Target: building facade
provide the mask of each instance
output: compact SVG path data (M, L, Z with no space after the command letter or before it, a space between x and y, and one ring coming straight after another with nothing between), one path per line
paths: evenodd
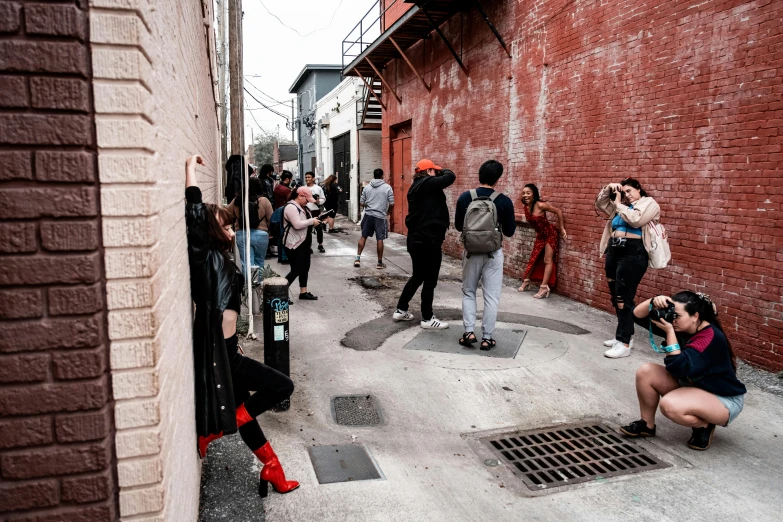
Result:
M308 64L304 67L291 86L289 92L296 95L297 115L296 120L296 126L298 150L298 172L294 172L303 183L304 172L315 170L316 164L315 138L316 126L315 112L318 100L329 92L341 82L341 65Z
M57 3L0 2L0 162L0 394L0 519L63 521L197 519L200 476L194 421L190 289L184 217L184 160L198 151L207 163L198 173L206 201L220 201L221 191L213 13L210 1L155 2L95 0Z
M629 4L621 0L589 3L556 0L511 2L485 0L462 11L446 1L420 2L385 14L386 32L346 66L343 74L379 78L369 61L383 76L383 164L394 174L398 168L403 181L395 185L398 199L408 189L412 164L425 157L456 171L459 181L447 192L451 210L461 192L476 185L480 163L493 157L506 165L500 188L514 200L522 226L514 238L504 243L507 274L519 277L526 266L534 234L521 217L520 196L524 183L536 183L545 199L564 210L569 240L562 243L556 292L611 312L603 262L597 247L605 222L594 212L594 200L601 186L633 175L660 204L674 259L665 270L648 270L638 291L641 298L688 289L708 293L717 304L728 334L741 358L767 369L783 370L783 280L780 276L783 169L783 68L781 64L783 3L760 1L707 2L699 1ZM457 234L452 229L444 246L452 255L461 252ZM436 31L424 15L429 8ZM395 229L405 232L398 220Z
M335 173L343 191L340 208L340 212L354 221L358 221L361 211L358 203L363 186L373 178L373 169L381 167L381 141L380 118L373 122L363 118L363 103L366 97L366 87L360 79L349 76L329 93L319 100L316 106L316 119L318 126L316 137L317 164L316 173L320 181Z

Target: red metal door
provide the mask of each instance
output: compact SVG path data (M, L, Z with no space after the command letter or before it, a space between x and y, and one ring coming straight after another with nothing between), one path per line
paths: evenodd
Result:
M411 137L407 137L392 140L391 155L391 170L392 184L395 200L393 215L393 223L392 230L398 233L407 234L407 229L405 226L405 217L408 212L407 192L410 186L412 178L411 151Z

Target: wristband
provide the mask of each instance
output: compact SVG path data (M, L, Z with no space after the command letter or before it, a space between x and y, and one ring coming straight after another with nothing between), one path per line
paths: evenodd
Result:
M680 345L678 343L674 344L665 346L662 345L662 350L666 353L670 353L672 352L681 350Z

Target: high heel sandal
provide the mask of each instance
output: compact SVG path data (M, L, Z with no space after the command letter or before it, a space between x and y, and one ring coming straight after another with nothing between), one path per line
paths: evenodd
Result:
M522 283L524 283L518 288L518 292L523 292L527 291L531 281L530 279L524 279Z
M253 453L262 461L263 467L260 473L259 486L259 494L261 498L266 498L268 494L268 484L271 483L277 493L287 493L296 489L300 486L299 482L286 480L284 472L278 458L271 447L270 443L268 442Z
M469 347L473 344L477 342L478 340L473 332L465 332L459 340L459 344L463 346Z
M542 284L539 289L539 291L537 294L533 295L534 298L539 299L547 298L548 297L550 293L550 289L548 285L546 285Z

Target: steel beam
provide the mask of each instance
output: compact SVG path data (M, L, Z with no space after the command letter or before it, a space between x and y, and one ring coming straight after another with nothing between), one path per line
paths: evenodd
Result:
M466 67L452 46L438 26L434 22L432 18L426 9L422 9L422 11L430 23L433 28L437 33L445 44L458 64L465 74L468 77L468 71Z
M394 90L391 86L385 79L380 72L368 57L366 60L369 65L378 76L383 85L385 85L392 93L398 101L398 103L401 103L401 98Z
M479 0L473 0L473 2L486 23L494 34L508 56L510 58L512 57L510 52L505 42L499 32L489 18L485 12Z
M422 83L429 93L431 90L431 86L427 84L423 77L419 73L408 58L404 52L394 39L394 38L390 36L389 39L394 46L407 64L416 76Z

